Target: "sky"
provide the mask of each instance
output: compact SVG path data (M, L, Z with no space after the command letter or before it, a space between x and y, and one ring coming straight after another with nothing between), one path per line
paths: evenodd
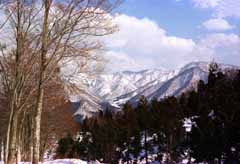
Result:
M107 48L106 57L109 61L107 69L114 72L127 70L136 71L146 69L176 69L190 62L199 61L212 61L240 66L240 0L125 0L115 11L114 21L119 27L119 31L110 36L107 36L105 40Z

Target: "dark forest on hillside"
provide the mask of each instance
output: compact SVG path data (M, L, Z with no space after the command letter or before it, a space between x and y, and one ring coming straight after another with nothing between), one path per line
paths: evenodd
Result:
M76 139L70 135L59 140L56 158L76 157L88 160L98 160L109 163L118 163L120 160L127 163L131 163L138 160L146 161L147 164L154 160L167 163L181 162L184 158L189 160L192 158L197 162L220 163L224 160L224 163L239 163L240 141L240 70L223 70L213 63L210 67L208 81L206 84L202 81L198 81L198 86L196 90L189 91L183 94L179 97L168 97L160 101L154 99L149 102L143 95L140 99L137 107L133 107L128 103L125 104L121 113L114 114L109 110L100 113L97 117L86 119L81 126L79 137ZM191 126L191 131L186 131L186 120Z

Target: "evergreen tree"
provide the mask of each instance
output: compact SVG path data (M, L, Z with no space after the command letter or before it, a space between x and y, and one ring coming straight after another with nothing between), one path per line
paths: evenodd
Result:
M168 154L166 163L180 162L182 154L188 150L190 153L189 159L195 158L197 162L204 162L213 163L215 159L222 160L222 156L226 156L226 163L239 162L240 140L240 71L226 71L222 72L216 64L211 64L208 82L199 81L197 91L188 91L177 98L173 97L168 97L160 101L154 99L149 103L143 95L140 99L138 105L134 108L127 102L123 107L122 112L114 114L109 110L99 113L98 117L86 119L82 124L80 136L77 140L73 140L71 136L61 139L57 151L57 155L61 157L78 157L88 160L103 159L103 162L112 163L118 163L120 159L124 162L129 163L139 159L140 155L144 154L145 163L149 163L148 155L155 154ZM191 120L192 130L186 134L183 124L186 119Z
M128 103L126 103L123 108L123 111L124 113L121 119L120 124L122 125L120 125L123 132L124 140L122 146L123 146L122 149L124 152L123 156L126 162L128 163L132 155L136 160L139 155L141 149L140 146L140 126L138 125L137 114L135 109Z
M74 143L74 141L71 135L69 134L64 138L60 139L58 142L57 155L55 155L59 158L71 157L72 150Z
M139 102L136 110L137 110L138 123L142 133L143 139L143 144L142 144L144 152L144 156L146 164L148 164L149 163L148 158L149 148L150 150L149 144L147 139L150 135L151 123L152 118L150 112L149 103L148 105L148 101L145 96L141 96L139 100Z

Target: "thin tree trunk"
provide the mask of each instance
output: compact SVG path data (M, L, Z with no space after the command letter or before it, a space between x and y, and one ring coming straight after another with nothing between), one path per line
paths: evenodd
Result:
M17 45L16 49L15 64L16 65L15 69L15 73L13 87L13 91L11 95L10 108L10 115L8 129L7 135L6 152L6 164L12 164L16 162L17 162L17 146L18 120L18 116L19 114L17 110L17 106L19 98L20 92L21 92L18 87L19 87L21 76L19 68L19 66L21 62L22 51L23 41L22 32L21 15L22 17L21 10L21 4L20 0L17 0L17 19L16 30L17 34L16 41Z
M5 149L6 145L6 137L3 144L3 160L5 164L7 160L6 159L6 147Z
M16 110L15 104L16 102L14 101L16 97L17 93L15 88L15 91L13 93L13 99L11 101L11 111L10 115L8 128L7 133L6 148L6 152L5 163L8 164L12 164L16 162L17 152L17 134L18 128L17 130L18 120L18 113L14 110ZM18 71L16 74L16 79L18 79Z
M20 113L18 125L18 129L19 133L18 131L17 144L17 161L21 161L23 156L22 155L24 154L22 154L24 151L24 147L26 135L27 134L25 130L24 125L26 115L26 111L24 111L21 115Z
M30 152L28 158L30 160L34 159L33 158L33 148L32 143L30 147Z
M6 139L4 137L2 144L2 152L3 150L2 155L2 161L5 162L6 160L5 161L5 157L6 151L5 153L5 148L6 144L5 146Z
M35 127L33 134L33 157L32 162L33 164L37 164L39 162L40 158L40 143L41 135L40 137L41 123L41 118L43 106L43 101L44 91L43 82L45 78L45 74L46 56L47 52L48 36L48 20L49 12L52 1L53 0L44 0L43 2L45 7L44 16L43 30L42 37L42 42L40 67L40 72L38 88L37 104L35 113L34 118L34 129Z
M41 137L40 152L40 161L43 161L44 157L44 153L46 152L47 148L48 140L49 136L47 132L45 135Z
M7 163L9 150L10 139L10 135L12 127L13 115L14 111L13 107L11 107L9 120L8 123L7 132L5 145L5 149L4 162Z
M30 152L28 156L28 159L32 161L33 157L33 136L34 126L33 125L29 125L30 129L30 138L31 138L29 142ZM32 124L33 124L33 118L30 118L29 123Z
M22 155L21 147L20 144L18 144L17 149L17 161L21 161L22 157L21 155Z
M40 152L40 132L41 126L40 128L41 120L42 106L43 100L43 96L44 92L43 89L40 89L40 92L37 98L38 99L36 112L34 116L34 122L35 124L33 134L33 157L32 162L33 164L37 164L39 162L40 156L39 158Z
M17 155L17 123L18 119L16 113L13 116L12 125L10 131L9 149L7 159L7 164L13 164L17 162L17 157L16 159Z

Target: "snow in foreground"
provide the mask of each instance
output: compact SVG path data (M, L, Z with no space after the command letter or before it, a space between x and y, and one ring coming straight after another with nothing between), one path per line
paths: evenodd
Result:
M44 162L41 164L100 164L98 161L88 162L77 159L57 159L59 160L49 161ZM19 164L30 164L30 162L19 162ZM0 160L0 164L3 164L2 160L1 162Z

